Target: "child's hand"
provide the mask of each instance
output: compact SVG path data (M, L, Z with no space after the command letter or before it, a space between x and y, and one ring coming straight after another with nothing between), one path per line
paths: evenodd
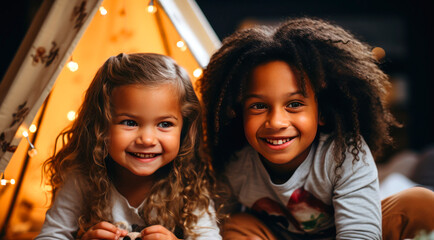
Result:
M142 240L155 240L159 239L166 240L179 240L173 233L164 227L160 225L153 225L142 230L141 234L142 236Z
M120 229L114 225L108 222L103 221L97 224L92 227L85 233L84 234L81 239L83 240L94 239L98 239L115 240L120 239L118 238L123 237L128 233L126 230Z

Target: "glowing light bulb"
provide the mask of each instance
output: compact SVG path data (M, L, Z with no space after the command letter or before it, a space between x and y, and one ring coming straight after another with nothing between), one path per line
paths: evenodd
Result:
M7 181L6 179L1 179L1 185L4 185L2 186L6 185Z
M27 131L23 131L22 135L27 138L29 136Z
M32 133L35 133L37 129L37 127L33 124L29 127L29 131Z
M107 13L107 11L102 5L99 9L101 15L105 16Z
M154 0L150 0L148 5L147 9L149 13L155 13L157 10L156 6L154 4Z
M15 184L15 180L13 179L11 179L10 182L12 185Z
M203 71L202 70L201 68L197 68L197 69L193 71L193 76L197 78L201 76Z
M78 63L71 60L72 61L69 61L67 65L68 69L72 72L74 72L78 70Z
M157 10L157 8L153 5L148 5L147 10L149 13L155 13Z
M181 41L179 41L176 43L177 47L181 48L181 47L185 46L184 42L180 40Z
M71 121L75 120L76 116L76 115L75 111L72 111L72 110L68 112L67 115L68 120Z
M176 44L178 48L180 48L181 51L185 51L187 48L187 47L183 41L181 40L176 43Z

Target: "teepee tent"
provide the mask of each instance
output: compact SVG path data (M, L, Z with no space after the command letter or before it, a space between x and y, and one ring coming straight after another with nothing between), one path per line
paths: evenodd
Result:
M1 239L31 239L39 231L50 202L49 188L42 176L42 163L53 153L56 136L73 121L86 90L96 71L108 57L124 52L154 52L170 56L188 71L193 82L200 76L202 68L206 66L210 56L220 44L217 37L195 2L191 0L104 0L45 0L40 7L17 53L0 85L0 172L2 180L0 187L0 198L1 208L0 215Z

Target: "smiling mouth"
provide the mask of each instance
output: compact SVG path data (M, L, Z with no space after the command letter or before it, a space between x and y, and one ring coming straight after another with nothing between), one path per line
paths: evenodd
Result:
M153 158L161 154L149 153L137 153L129 152L129 154L135 157L142 158Z
M265 141L270 144L275 145L280 145L285 143L293 139L294 138L288 138L278 139L274 139L264 138Z

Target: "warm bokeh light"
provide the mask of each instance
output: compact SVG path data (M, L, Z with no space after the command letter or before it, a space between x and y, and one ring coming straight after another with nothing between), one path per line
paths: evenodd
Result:
M72 72L74 72L78 70L78 63L73 61L69 61L67 65L68 69Z
M193 71L193 76L197 78L201 76L203 71L202 70L201 68L197 68L197 69Z
M29 130L31 133L35 133L37 129L36 125L32 124L29 128Z
M29 136L27 131L23 131L22 135L27 138Z
M176 43L177 47L181 48L185 46L185 43L184 42L180 40L181 41L179 41Z
M67 115L68 120L71 121L75 120L76 116L76 112L71 110L71 111L68 112Z
M154 13L158 10L157 9L154 5L150 5L147 7L147 11L150 13Z
M107 14L107 11L102 5L99 9L100 14L104 16Z
M176 45L181 51L185 51L187 48L186 44L181 40L177 42Z

